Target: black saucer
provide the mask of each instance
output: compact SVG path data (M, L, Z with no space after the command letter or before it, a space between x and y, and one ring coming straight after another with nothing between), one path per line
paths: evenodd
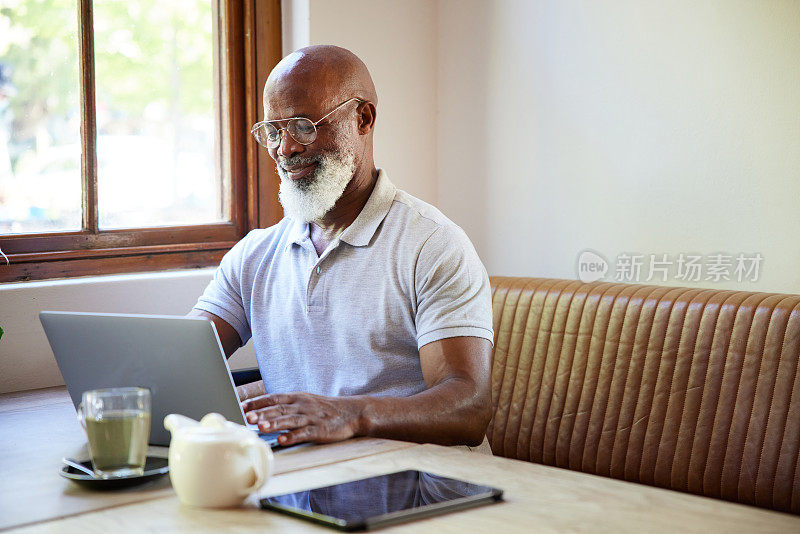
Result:
M143 475L133 475L110 478L105 479L101 478L96 478L77 470L70 466L64 465L59 472L61 476L88 488L101 490L110 489L116 489L134 486L153 480L169 472L168 462L167 458L152 456L148 456L145 465ZM79 463L91 470L92 466L91 461L87 460Z

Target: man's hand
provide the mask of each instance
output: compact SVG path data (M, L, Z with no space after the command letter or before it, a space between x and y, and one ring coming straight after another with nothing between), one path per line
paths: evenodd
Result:
M280 445L290 445L303 442L327 443L359 436L364 436L447 445L479 445L484 438L492 413L490 382L491 343L487 339L463 336L444 339L429 343L420 348L421 369L428 389L407 397L372 396L328 397L301 392L282 394L262 394L243 401L241 405L249 423L258 425L261 432L289 431L277 438Z
M279 445L289 445L304 442L328 443L347 439L362 434L361 417L364 403L362 397L326 397L307 393L298 393L262 395L242 402L242 407L245 412L248 423L257 423L261 432L290 431L278 437Z

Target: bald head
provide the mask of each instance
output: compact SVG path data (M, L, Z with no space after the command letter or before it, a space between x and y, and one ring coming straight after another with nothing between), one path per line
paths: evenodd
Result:
M273 99L289 92L295 99L302 101L306 99L326 107L335 105L347 99L354 97L377 104L377 96L372 78L366 66L355 54L343 48L331 45L317 45L299 49L282 59L271 72L266 82L263 95L265 112L269 112L270 103Z

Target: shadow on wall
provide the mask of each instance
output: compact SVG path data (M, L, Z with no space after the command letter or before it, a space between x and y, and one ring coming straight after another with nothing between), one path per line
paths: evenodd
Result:
M494 41L487 35L494 26L491 21L495 9L489 3L479 0L459 1L447 0L439 3L437 97L439 111L437 123L437 172L439 180L438 205L442 212L465 230L485 264L489 245L488 211L487 198L491 181L490 156L485 138L493 133L486 130L492 127L490 119L490 69L493 50L486 44Z

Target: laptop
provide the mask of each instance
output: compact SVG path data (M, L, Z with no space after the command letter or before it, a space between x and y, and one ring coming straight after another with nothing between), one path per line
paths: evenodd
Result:
M150 445L169 446L170 434L163 426L164 417L173 412L198 420L207 413L218 412L230 421L247 426L257 432L257 427L246 423L222 346L213 322L201 317L41 311L39 317L76 410L84 391L94 389L133 386L149 388L151 392L151 420ZM278 446L276 433L258 435L274 448Z

